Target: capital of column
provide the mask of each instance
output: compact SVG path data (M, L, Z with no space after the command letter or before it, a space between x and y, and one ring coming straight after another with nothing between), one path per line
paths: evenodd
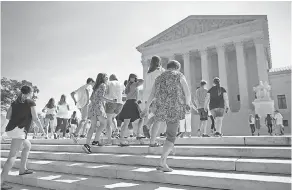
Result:
M208 51L208 48L206 47L204 47L197 50L200 52L201 56L206 55L207 55Z
M264 44L264 38L262 37L258 37L253 39L255 45L260 44Z
M244 45L244 41L235 41L233 42L235 46L236 47L243 47Z
M215 46L216 50L219 51L225 51L226 47L227 49L227 44L223 43L224 44L219 44Z

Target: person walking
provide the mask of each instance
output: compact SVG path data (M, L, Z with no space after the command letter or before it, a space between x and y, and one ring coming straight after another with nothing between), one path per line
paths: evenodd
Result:
M217 77L216 76L213 80L214 86L208 90L204 106L206 113L209 107L210 110L212 115L213 115L215 122L216 133L213 136L222 137L222 133L221 131L222 127L222 123L224 115L224 111L226 113L228 113L229 109L229 104L227 92L224 88L220 86L220 79Z
M282 114L277 110L275 112L275 117L274 115L276 125L275 130L275 135L284 135L284 131L283 118Z
M78 119L76 113L76 111L74 111L72 115L71 116L71 117L68 122L69 124L68 128L69 127L70 138L72 138L73 135L71 134L75 133L76 129L78 126Z
M81 119L77 128L76 127L76 131L72 134L72 138L74 142L74 143L78 143L78 135L81 129L86 125L89 120L88 119L88 113L90 101L90 98L92 94L92 88L95 82L94 81L92 78L88 78L85 85L82 86L75 91L71 93L71 96L77 108L80 110L81 114Z
M255 114L255 127L257 130L258 136L260 136L260 127L261 129L260 116L257 114Z
M172 151L174 154L174 144L176 139L176 135L180 124L180 120L186 119L185 118L186 113L190 112L191 106L191 98L190 91L188 85L184 76L180 71L181 66L179 62L174 60L170 60L167 65L167 71L164 72L159 76L156 79L145 108L144 112L148 114L149 106L152 102L154 98L156 102L155 105L155 122L161 123L162 122L166 122L167 127L166 132L166 139L163 146L163 152L161 156L157 170L165 172L170 172L173 170L167 165L166 161L168 156Z
M114 133L112 132L117 130L116 121L114 121L116 117L121 111L123 107L122 94L124 90L125 89L123 84L119 82L116 76L117 75L112 74L109 79L107 91L107 95L106 96L107 98L112 100L116 99L118 101L115 103L107 102L106 104L107 124L106 128L107 130L106 134L107 134L108 141L111 142L113 134Z
M207 131L208 117L208 110L206 110L204 109L204 105L207 94L208 91L206 87L207 83L206 81L202 80L200 83L200 88L197 89L195 95L195 103L198 109L198 110L200 117L200 125L198 131L198 136L201 137L199 136L205 137L209 137L209 135L207 135ZM202 132L203 129L203 134Z
M267 114L267 117L265 119L265 123L268 129L268 134L269 132L270 136L272 136L273 128L273 117L272 119L271 114Z
M51 135L50 138L58 139L57 138L57 136L55 132L54 120L56 119L57 107L55 104L55 100L54 98L50 98L50 99L46 105L43 109L42 112L46 113L44 121L46 128L46 132L47 136L45 137L49 138L48 134L49 132L49 126L50 128Z
M163 69L161 63L161 58L158 56L153 56L151 60L149 68L145 78L145 90L143 93L143 97L144 103L145 105L148 99L155 82L155 79L165 71L164 67ZM145 137L150 138L150 127L154 124L154 120L149 119L148 120L146 116L145 120L147 120L147 121L143 127L143 132ZM157 125L158 124L154 125L157 126Z
M1 174L1 189L9 189L13 188L6 183L9 171L13 168L17 155L22 145L23 147L21 154L21 160L19 170L19 175L33 174L32 170L27 169L27 161L31 147L31 143L27 138L27 134L30 128L33 121L39 128L43 127L37 115L36 106L35 101L31 100L33 93L32 88L28 86L23 86L21 89L21 93L16 100L12 103L7 112L6 118L9 120L8 124L6 127L6 133L8 137L12 138L9 155L3 167Z
M91 104L89 108L89 116L91 119L91 126L88 132L86 142L82 148L86 153L90 154L91 152L90 142L95 129L97 129L96 131L95 138L93 142L92 143L93 146L97 145L98 146L102 146L101 142L100 141L100 137L102 132L106 126L107 116L105 109L105 102L117 103L117 100L112 100L105 98L107 87L108 78L107 74L103 73L99 73L96 78L96 82L93 88L93 92L91 98L90 97ZM97 123L97 122L98 120L100 124L101 125L97 128Z
M252 136L254 136L255 130L255 119L252 113L251 115L250 113L249 118L249 123L251 130Z
M125 140L125 135L127 131L128 127L129 124L134 122L139 119L139 121L137 131L137 140L144 138L146 138L141 135L141 128L143 124L143 120L141 120L141 115L139 106L137 102L138 96L138 87L142 85L143 85L144 81L143 79L138 79L136 74L130 74L129 77L127 85L125 91L126 96L127 94L127 99L119 115L119 119L124 122L121 128L120 139L120 146L129 146L129 142Z
M56 114L57 120L57 124L56 131L59 139L60 137L65 138L66 134L66 128L68 123L69 117L70 119L69 112L70 108L66 101L66 96L63 94L60 99L60 100L57 106L57 116ZM60 134L60 132L62 132L62 137Z

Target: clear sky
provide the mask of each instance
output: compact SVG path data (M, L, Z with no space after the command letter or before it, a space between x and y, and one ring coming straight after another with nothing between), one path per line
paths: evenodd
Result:
M21 80L25 79L30 81L40 89L39 98L37 102L38 109L42 108L52 96L58 101L63 93L67 95L70 103L72 103L69 93L83 85L88 77L95 78L100 71L110 74L115 73L121 81L125 81L130 73L135 73L142 77L141 55L135 48L142 43L190 15L226 15L259 14L268 16L270 39L273 67L280 67L292 64L290 55L291 49L291 2L286 2L2 2L1 9L2 48L1 75L13 79Z

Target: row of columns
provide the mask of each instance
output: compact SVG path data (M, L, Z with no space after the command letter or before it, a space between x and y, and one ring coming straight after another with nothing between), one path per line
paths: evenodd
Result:
M244 41L233 42L235 47L237 63L237 69L239 86L240 100L241 108L247 108L248 110L249 104L248 89L247 72L247 68L245 62ZM263 38L252 39L255 45L258 73L259 81L268 81L268 68L266 59L265 55L264 42ZM228 91L228 79L226 69L227 62L225 54L226 50L226 44L220 44L215 46L216 52L217 50L218 59L219 77L221 81L221 85ZM206 47L198 50L200 54L201 58L201 67L202 79L208 82L210 77L209 75L208 52L208 48ZM190 88L191 93L192 91L192 86L191 75L194 74L191 68L191 60L190 51L186 51L188 52L183 53L184 67L184 73ZM143 70L143 77L145 78L149 65L149 60L148 60L142 58ZM171 59L175 59L175 54L169 57Z

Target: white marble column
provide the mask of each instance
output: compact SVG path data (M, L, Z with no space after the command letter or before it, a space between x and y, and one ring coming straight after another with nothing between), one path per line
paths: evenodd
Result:
M265 53L264 44L264 39L262 38L258 38L254 40L256 51L256 55L257 63L258 73L259 81L263 81L263 82L267 81L268 83L268 67Z
M245 62L244 50L244 46L243 42L237 42L235 43L237 62L237 67L239 87L240 97L240 110L243 110L248 109L249 105L248 89L247 74L247 70Z
M192 91L191 74L192 74L191 71L190 60L191 62L190 57L190 52L187 52L183 54L184 64L184 74L186 78L190 91L191 93Z
M203 50L199 50L201 55L201 68L202 76L202 80L205 80L207 82L207 86L208 88L212 86L212 84L210 84L210 80L208 66L208 53L207 49L201 49Z
M223 43L222 45L220 45L216 47L218 56L218 62L219 76L221 84L221 86L225 88L227 91L228 93L228 84L227 79L226 64L225 47Z

